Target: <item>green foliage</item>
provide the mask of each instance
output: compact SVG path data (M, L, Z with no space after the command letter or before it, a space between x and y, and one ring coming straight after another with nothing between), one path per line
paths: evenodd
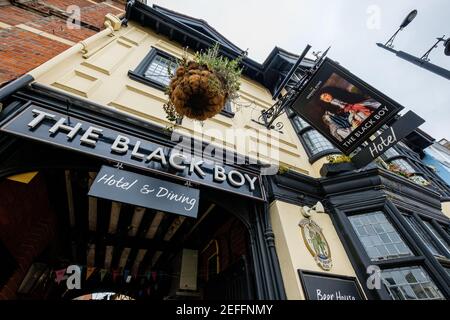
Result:
M282 175L287 173L288 171L289 173L290 168L288 166L282 165L280 163L278 170L278 174Z
M194 61L201 65L205 65L213 72L214 72L221 82L221 84L218 83L210 84L218 90L223 90L223 93L227 94L229 99L233 100L237 98L237 93L240 87L240 80L242 69L239 65L244 57L240 55L237 59L231 60L225 57L219 55L220 46L216 43L214 46L205 51L197 52L194 57Z
M347 156L343 155L329 155L331 156L327 156L327 161L328 159L329 163L335 164L340 163L347 163L351 162L351 158Z

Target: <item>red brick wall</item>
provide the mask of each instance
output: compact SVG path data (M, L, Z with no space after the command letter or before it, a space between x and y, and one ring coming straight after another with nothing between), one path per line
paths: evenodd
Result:
M13 79L29 71L50 59L56 55L69 47L69 46L59 42L48 39L27 31L16 28L11 29L0 29L0 84Z
M56 218L49 205L46 186L39 174L28 184L25 184L4 179L0 181L0 193L2 197L0 204L0 239L8 250L16 260L18 267L10 278L0 290L0 299L12 299L16 298L16 292L24 277L34 258L40 254L54 237L56 224Z
M32 1L22 3L26 8L9 5L0 7L0 22L10 25L11 28L0 28L0 87L12 80L35 68L70 47L67 44L41 36L35 33L21 29L15 26L22 24L76 43L93 35L97 32L85 26L78 29L71 29L67 27L66 19L54 15L48 16L49 13L56 12L65 14L68 5L78 5L81 10L81 21L97 28L103 29L104 17L108 12L119 16L124 12L111 6L102 1L91 2L84 0L46 0L36 2ZM122 3L108 1L118 8L125 8Z

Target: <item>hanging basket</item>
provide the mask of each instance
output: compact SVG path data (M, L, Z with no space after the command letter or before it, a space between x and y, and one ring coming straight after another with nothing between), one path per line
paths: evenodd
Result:
M174 76L171 80L169 88L169 99L178 114L190 118L201 121L205 120L214 116L222 110L227 100L227 95L223 90L224 85L217 75L205 65L201 65L193 61L189 61L186 66L180 66L176 71Z
M243 55L234 60L229 60L219 54L219 46L217 44L205 51L197 52L192 59L188 59L186 54L180 62L179 60L179 66L172 76L167 92L169 100L164 106L167 116L170 121L178 120L179 118L186 117L196 120L203 121L216 115L221 112L228 99L232 101L237 98L237 93L240 86L240 78L242 70L239 66Z

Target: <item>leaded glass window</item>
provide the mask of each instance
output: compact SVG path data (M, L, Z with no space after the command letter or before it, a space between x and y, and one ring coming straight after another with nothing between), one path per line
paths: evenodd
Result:
M419 237L431 253L436 256L443 256L439 249L436 246L433 242L432 238L427 234L425 230L423 230L413 216L405 215L405 218L408 223L414 231Z
M432 224L428 221L424 221L425 224L428 229L439 242L445 249L447 254L450 254L450 247L448 243L445 240L439 233Z
M334 149L333 145L324 137L320 133L315 130L312 129L307 131L302 134L302 136L306 144L312 155L314 155L320 152L327 150Z
M169 71L173 74L177 67L177 63L159 54L156 54L148 66L144 73L144 77L159 83L165 86L168 86L170 82L170 76Z
M431 279L426 271L421 266L414 266L408 267L382 270L382 278L390 294L394 300L443 300L444 297L439 289Z
M378 211L375 212L350 216L349 219L353 228L364 247L369 257L373 261L377 261L403 257L408 256L412 256L413 254L409 247L405 243L399 234L388 220L383 212Z
M391 163L397 165L401 170L407 173L415 173L415 171L414 169L406 160L402 159L397 159L390 162Z

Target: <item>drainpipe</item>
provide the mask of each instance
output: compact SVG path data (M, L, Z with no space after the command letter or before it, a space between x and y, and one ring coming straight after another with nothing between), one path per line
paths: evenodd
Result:
M0 89L0 111L1 113L2 106L1 101L13 93L29 84L56 65L67 59L67 58L80 52L85 53L87 52L90 45L100 39L104 37L112 35L116 31L120 30L122 22L119 18L111 14L107 14L105 17L105 24L104 22L105 29L86 39L79 42L65 51L18 78L12 81Z

